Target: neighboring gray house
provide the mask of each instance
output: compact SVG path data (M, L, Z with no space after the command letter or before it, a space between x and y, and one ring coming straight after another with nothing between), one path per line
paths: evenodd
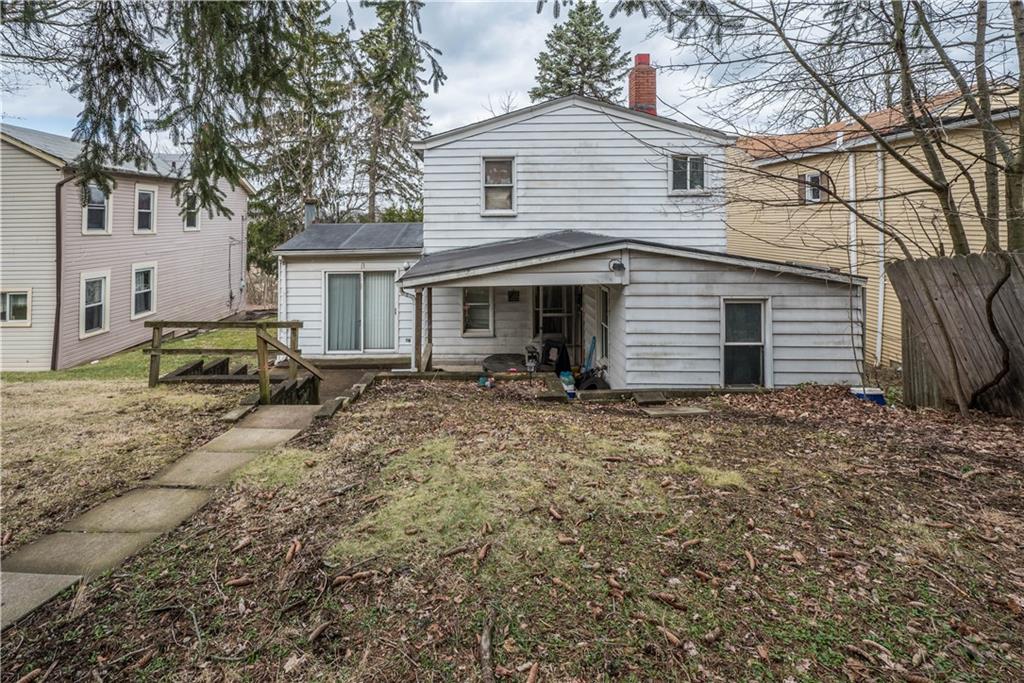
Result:
M249 189L224 187L233 217L215 216L196 210L183 214L170 193L179 170L174 156L162 155L156 159L157 169L144 171L126 167L110 168L117 185L108 197L94 187L84 189L75 181L72 166L81 146L68 138L3 123L0 129L0 366L4 371L61 369L96 359L152 338L144 326L145 318L218 320L237 310L243 301L246 261L245 221Z
M821 268L728 255L722 190L725 149L734 139L716 131L653 115L657 103L652 89L631 95L633 110L576 96L556 99L427 138L416 145L424 161L424 224L342 225L316 224L277 249L280 267L279 316L304 321L299 343L305 355L319 359L407 360L414 365L476 365L493 353L518 353L544 335L562 335L575 365L583 361L593 339L612 388L744 385L785 386L803 382L858 383L862 357L863 279ZM638 55L636 70L652 68Z

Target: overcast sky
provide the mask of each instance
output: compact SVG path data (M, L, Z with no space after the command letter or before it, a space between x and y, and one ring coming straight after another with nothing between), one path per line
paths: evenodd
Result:
M556 22L550 4L538 15L535 0L504 1L472 0L428 0L422 16L424 37L443 52L440 59L448 79L437 94L431 92L426 104L434 133L490 117L486 107L489 95L495 104L509 91L515 96L517 108L531 104L527 92L534 83L536 55L542 50L547 33ZM15 94L3 96L3 121L69 136L80 108L76 99L59 88L41 84L28 84ZM670 63L676 57L670 41L661 37L649 38L649 23L640 17L620 17L606 20L614 27L622 27L621 48L631 54L649 52L655 65ZM670 105L681 105L687 78L679 72L659 72L659 97ZM704 119L691 102L676 113L662 106L659 113L700 123ZM342 1L332 10L339 26L344 25L348 13ZM365 22L372 20L372 13L357 9L356 17L357 27L365 27ZM613 3L600 3L607 16ZM566 19L564 11L558 21Z

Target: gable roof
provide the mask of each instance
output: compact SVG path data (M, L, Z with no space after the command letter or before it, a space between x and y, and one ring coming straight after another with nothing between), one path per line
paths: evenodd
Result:
M842 144L847 145L873 140L871 134L855 120L837 122L789 134L750 136L738 138L736 146L758 161L781 158L795 154L826 151L827 147L836 145L842 135ZM939 125L974 119L961 93L957 91L939 95L926 102L926 108ZM861 115L869 126L885 137L910 130L901 108L889 108ZM1015 83L1001 86L997 84L992 91L992 110L994 115L1019 112L1019 89Z
M423 223L314 223L302 232L275 248L274 254L294 255L329 252L352 253L381 252L421 252L423 243Z
M83 144L65 136L9 124L3 122L0 126L0 138L61 168L72 166L81 152ZM188 169L185 156L180 154L153 153L154 168L142 168L127 164L113 164L105 166L108 171L172 179L176 179L187 175ZM247 192L254 193L253 187L243 180L242 185Z
M736 138L720 131L693 124L683 123L670 118L647 114L617 105L578 95L571 95L546 101L474 123L432 135L413 143L413 147L419 152L446 144L450 142L515 123L533 118L542 114L571 106L579 106L591 110L603 112L611 116L674 132L681 132L715 140L724 143L733 143Z
M406 286L417 286L429 284L433 281L455 280L487 273L521 268L537 261L555 261L622 248L633 249L737 266L786 273L817 279L862 285L866 279L823 267L728 255L724 253L629 238L616 237L575 230L564 230L531 237L508 240L426 254L398 279Z

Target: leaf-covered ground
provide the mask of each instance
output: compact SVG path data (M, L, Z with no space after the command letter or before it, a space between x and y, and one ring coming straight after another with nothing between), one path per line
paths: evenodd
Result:
M3 677L12 680L38 669L55 679L294 680L656 680L785 680L1016 681L1024 679L1024 460L1021 422L879 408L850 398L842 389L812 388L701 400L712 413L697 418L649 419L631 404L543 404L530 399L541 388L522 381L483 391L467 383L405 381L379 383L349 411L252 465L204 511L121 568L46 607L3 635Z

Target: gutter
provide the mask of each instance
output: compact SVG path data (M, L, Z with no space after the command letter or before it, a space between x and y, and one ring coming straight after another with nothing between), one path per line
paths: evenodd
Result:
M51 370L57 370L58 355L62 309L62 286L63 262L62 237L63 233L62 216L62 190L64 185L75 178L74 174L65 177L55 185L55 305L51 359Z

